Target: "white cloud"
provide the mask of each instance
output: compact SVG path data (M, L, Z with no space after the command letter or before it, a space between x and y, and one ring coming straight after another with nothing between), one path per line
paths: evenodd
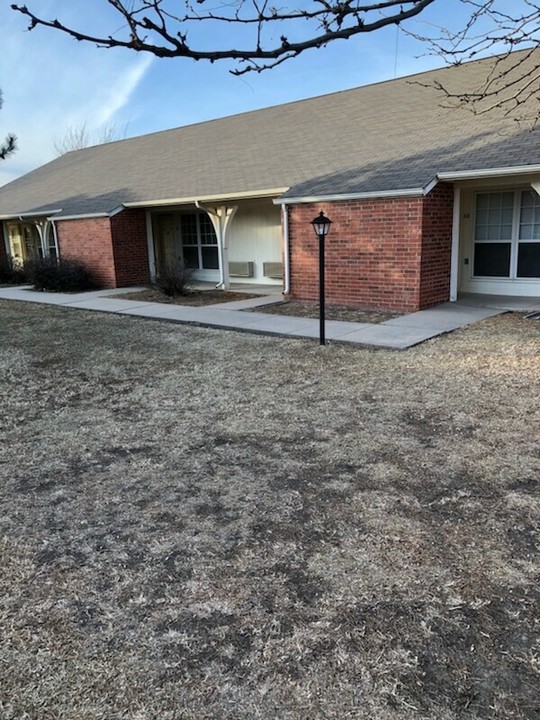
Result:
M122 72L113 84L103 92L98 93L104 95L100 104L101 106L94 115L94 123L96 127L100 127L111 122L119 111L127 105L152 63L153 59L150 55L140 58L136 64Z
M18 140L18 151L0 164L0 184L6 183L55 157L54 140L62 137L70 126L76 127L85 124L90 135L104 125L114 122L134 97L153 60L150 56L141 57L127 52L113 52L78 43L58 33L36 29L28 34L24 32L24 20L4 6L0 8L0 24L3 28L3 55L11 70L0 79L5 103L0 113L0 142L8 132L15 132Z

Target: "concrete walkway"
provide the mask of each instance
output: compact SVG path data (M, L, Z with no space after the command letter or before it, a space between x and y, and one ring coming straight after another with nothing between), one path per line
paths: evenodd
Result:
M242 311L252 308L279 303L282 299L279 293L227 303L195 307L126 300L118 296L141 288L130 288L70 294L39 292L20 287L0 288L0 299L30 302L125 315L255 333L300 338L319 339L319 321L307 318ZM326 322L326 338L331 341L363 346L397 349L406 349L429 339L486 318L500 314L511 308L503 303L493 303L491 307L479 306L466 298L455 303L446 303L434 308L402 316L377 324L331 321ZM529 312L540 311L540 299L522 298L505 298L513 303L512 309L519 309Z

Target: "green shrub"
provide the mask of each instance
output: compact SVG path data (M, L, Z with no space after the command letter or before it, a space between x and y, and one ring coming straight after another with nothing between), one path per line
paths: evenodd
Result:
M192 275L192 271L185 267L183 263L174 264L169 262L159 269L153 281L153 285L167 296L172 297L187 295L190 289L189 285Z
M30 283L30 268L28 263L23 264L21 261L13 259L9 257L0 259L0 284L9 284L18 285Z
M74 260L49 258L43 258L33 262L31 269L31 281L35 289L52 292L78 292L96 289L97 286L90 272L83 263Z

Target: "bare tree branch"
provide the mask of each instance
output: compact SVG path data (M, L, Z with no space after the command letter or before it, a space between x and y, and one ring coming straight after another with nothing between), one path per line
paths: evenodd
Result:
M78 126L70 125L63 136L57 137L53 140L53 146L58 156L64 155L68 152L81 149L87 147L91 144L88 135L86 123Z
M536 125L539 116L540 61L535 52L540 43L540 2L533 0L513 0L511 5L503 0L445 0L449 11L449 25L430 35L422 35L406 22L419 16L436 0L289 0L290 5L271 5L272 0L132 0L93 0L95 4L112 8L121 21L121 27L110 34L95 34L65 24L60 20L40 17L26 5L13 4L12 8L28 18L30 31L39 26L55 29L83 42L90 42L105 48L121 47L162 57L179 57L212 62L225 60L234 62L232 73L236 75L272 68L311 49L325 46L334 41L372 32L390 25L399 25L405 33L426 44L429 53L440 56L445 63L454 65L489 54L503 54L476 87L456 90L441 83L434 85L454 104L459 104L477 113L499 111ZM460 28L452 27L452 12L460 7L466 11L466 19ZM528 48L527 52L512 57L512 50ZM239 46L228 40L232 37L239 40ZM96 18L101 16L96 6Z
M75 150L83 149L92 145L97 145L104 144L125 138L127 133L127 125L119 126L113 123L104 126L97 132L92 135L88 132L86 122L79 125L70 125L63 136L55 138L53 142L53 147L59 156Z
M431 54L440 56L447 64L459 65L465 61L488 55L497 54L490 67L475 87L456 90L449 85L439 81L431 84L443 93L448 101L466 108L477 114L497 111L531 127L535 127L540 119L540 3L529 0L514 0L510 11L507 4L502 5L500 0L489 0L485 3L474 0L460 0L470 12L467 22L463 27L455 31L443 27L437 35L423 35L404 30L410 35L427 45ZM525 52L515 53L516 49Z
M280 8L270 5L269 0L233 0L216 6L215 0L186 0L183 13L178 15L179 0L104 0L122 19L122 30L108 35L95 35L65 24L60 19L47 19L36 14L26 5L12 4L12 9L28 17L30 30L40 26L58 30L80 41L93 43L104 48L121 47L152 54L158 57L182 57L213 62L220 60L232 60L237 64L231 72L238 75L251 71L260 72L313 48L319 48L334 41L372 32L389 25L397 25L422 13L434 0L383 0L367 3L362 0L310 0L302 5ZM247 45L242 48L218 45L208 50L206 34L200 32L197 27L214 28L225 24L241 30ZM194 44L187 40L192 34L195 38ZM227 39L231 33L222 33L221 37Z

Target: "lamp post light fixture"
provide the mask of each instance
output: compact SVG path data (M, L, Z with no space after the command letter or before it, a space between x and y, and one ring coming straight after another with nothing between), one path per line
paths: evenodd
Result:
M320 345L325 345L325 239L329 232L332 221L324 215L323 211L320 211L319 215L312 220L311 224L319 240L319 325Z

